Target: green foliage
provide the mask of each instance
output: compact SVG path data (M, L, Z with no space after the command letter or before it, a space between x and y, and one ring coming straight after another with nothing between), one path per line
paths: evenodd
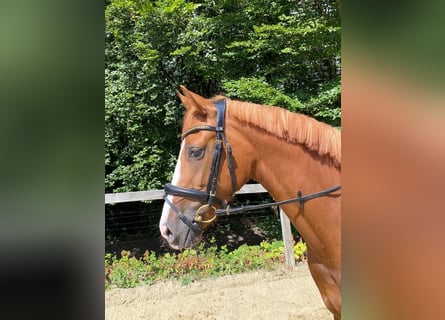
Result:
M334 126L341 126L341 111L340 107L333 107L340 103L341 93L341 85L339 81L333 81L328 83L321 85L317 95L313 96L309 100L306 104L306 110L309 110L313 116L324 121L329 123Z
M300 2L260 0L189 1L181 0L152 1L144 0L111 0L106 2L105 13L105 183L107 192L146 190L159 188L171 178L178 149L178 135L181 127L182 109L175 92L181 83L206 97L226 91L228 96L258 103L275 105L307 114L339 127L340 121L340 16L337 1L329 0Z
M213 276L238 273L261 269L273 270L284 262L284 250L283 241L270 242L264 241L258 246L251 246L243 245L233 251L229 251L225 244L219 249L213 245L206 249L202 243L198 249L188 249L176 254L167 253L157 258L154 252L145 252L144 256L140 259L126 255L119 259L109 254L105 256L105 288L122 287L134 287L141 284L147 284L166 279L179 279L184 286L197 279ZM306 250L306 243L299 242L294 247L295 257L298 261Z
M306 245L303 241L300 240L300 241L295 244L294 247L294 255L296 260L300 260L303 255L305 254L306 250L307 250Z
M245 78L243 77L237 80L223 81L222 86L227 96L256 103L266 104L275 106L279 106L295 112L304 108L303 104L297 98L293 98L283 93L283 89L278 89L268 84L265 80L265 78Z

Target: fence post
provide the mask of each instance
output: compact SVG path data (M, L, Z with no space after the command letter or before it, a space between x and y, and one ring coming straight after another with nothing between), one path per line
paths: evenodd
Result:
M286 265L290 268L294 268L295 266L295 260L293 247L291 230L290 221L289 219L282 209L280 207L280 217L283 239L285 254L285 261Z

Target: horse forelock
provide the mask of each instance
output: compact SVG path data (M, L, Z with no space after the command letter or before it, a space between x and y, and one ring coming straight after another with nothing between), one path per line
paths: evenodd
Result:
M228 111L233 118L245 125L249 125L285 141L292 144L301 144L311 151L318 153L319 156L330 158L335 167L341 168L341 133L336 129L324 123L304 115L291 112L281 108L238 101L228 100Z

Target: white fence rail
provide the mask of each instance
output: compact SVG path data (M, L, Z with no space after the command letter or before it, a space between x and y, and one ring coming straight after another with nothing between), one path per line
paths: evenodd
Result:
M126 192L122 193L111 193L105 194L105 204L114 204L119 203L140 201L163 200L164 190L151 190L149 191ZM280 207L280 216L283 239L285 251L285 257L286 265L290 267L295 267L295 261L293 249L290 221ZM246 184L235 194L267 193L267 190L260 184Z
M105 204L110 204L128 202L141 201L158 200L162 200L164 190L152 190L148 191L127 192L121 193L111 193L105 194ZM268 191L260 184L246 184L235 194L265 193Z

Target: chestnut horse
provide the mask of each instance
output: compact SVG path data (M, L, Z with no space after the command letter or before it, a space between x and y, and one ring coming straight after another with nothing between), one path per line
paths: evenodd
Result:
M178 94L186 110L183 123L181 148L171 184L166 185L165 201L160 222L160 231L171 247L178 250L195 246L201 239L202 233L215 219L217 209L224 208L235 192L252 179L262 184L277 202L296 197L298 191L309 194L340 184L341 168L341 133L332 127L306 116L290 112L280 108L231 100L223 96L207 99L181 86L183 94ZM280 206L306 242L308 266L325 304L337 320L341 318L341 195L338 190L304 203L291 203Z

